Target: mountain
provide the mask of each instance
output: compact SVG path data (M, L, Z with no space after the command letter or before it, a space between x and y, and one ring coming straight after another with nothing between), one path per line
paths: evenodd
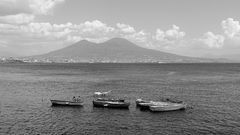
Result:
M33 57L39 59L43 60L44 59L49 61L60 62L113 62L121 63L156 62L161 63L186 62L217 62L217 60L209 59L195 58L183 56L181 56L173 54L145 48L140 47L129 41L125 39L119 38L114 38L102 43L95 43L84 40L78 42L72 45L65 48L48 53L43 55Z

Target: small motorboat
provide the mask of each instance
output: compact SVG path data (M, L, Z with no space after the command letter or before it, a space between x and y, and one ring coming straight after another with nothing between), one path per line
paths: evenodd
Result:
M187 106L186 104L182 103L167 103L169 104L155 105L150 106L150 110L153 112L159 112L172 111L181 110L185 110Z
M99 107L114 108L123 108L128 109L128 108L130 104L129 102L126 102L122 99L108 99L98 98L100 99L93 100L93 103L94 107Z
M52 104L52 106L83 106L83 102L81 101L70 101L56 100L50 100Z
M181 101L182 102L171 102L171 100L163 101L148 101L140 99L137 99L136 102L137 106L141 108L139 109L148 109L154 112L159 111L167 111L182 110L186 108L187 106L186 104Z

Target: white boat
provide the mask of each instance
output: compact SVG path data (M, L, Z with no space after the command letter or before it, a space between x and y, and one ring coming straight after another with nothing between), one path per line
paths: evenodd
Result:
M154 112L162 112L169 111L182 110L186 109L187 105L183 103L174 103L164 102L164 104L158 103L159 104L150 105L149 109Z
M163 101L148 101L140 99L137 99L136 101L136 105L142 109L147 109L148 111L148 109L152 111L171 111L185 109L187 105L181 101L174 101L167 99L169 100Z

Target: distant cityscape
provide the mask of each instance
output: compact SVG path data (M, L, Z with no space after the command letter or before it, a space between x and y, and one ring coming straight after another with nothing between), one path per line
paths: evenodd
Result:
M103 59L97 58L93 58L89 60L85 60L77 58L71 58L53 59L43 58L39 59L35 58L27 58L9 57L0 57L0 63L167 63L167 61L162 61L154 60L150 58L149 59L135 60L111 60L107 58L101 58ZM181 62L181 60L178 61ZM176 60L175 62L177 62Z
M0 63L52 63L54 62L47 59L45 60L39 60L32 58L24 58L10 57L0 57Z
M87 59L77 58L43 58L25 57L0 57L0 63L197 63L210 63L214 61L204 59L197 61L193 60L189 60L187 61L182 59L178 59L172 60L166 58L159 60L153 58L137 59L118 59L100 58L91 58ZM220 61L218 62L222 62L224 61ZM215 62L217 62L216 60Z

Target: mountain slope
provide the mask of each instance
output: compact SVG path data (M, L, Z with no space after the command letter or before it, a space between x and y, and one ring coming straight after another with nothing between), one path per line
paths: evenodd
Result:
M50 59L51 61L60 62L66 61L66 62L70 60L73 62L124 62L128 63L133 62L209 62L213 61L209 59L204 59L196 58L181 56L150 49L148 49L140 47L125 39L119 38L114 38L112 39L107 41L99 44L90 42L85 40L80 41L68 47L48 53L43 55L37 56L37 58L46 59Z

